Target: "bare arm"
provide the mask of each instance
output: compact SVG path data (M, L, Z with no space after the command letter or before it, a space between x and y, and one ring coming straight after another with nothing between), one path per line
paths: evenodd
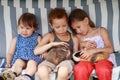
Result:
M16 43L17 37L16 37L12 39L10 46L7 52L6 59L6 67L10 67L11 62L15 52L16 47Z
M54 46L61 45L69 46L68 45L68 44L64 42L53 42L54 40L54 35L53 37L52 33L47 33L42 39L41 41L36 47L34 51L35 55L39 55L43 53L49 49Z
M41 54L50 48L50 46L49 45L45 47L43 46L46 44L50 42L50 37L48 37L52 35L49 33L47 33L47 35L46 33L44 37L43 35L42 41L41 39L40 43L37 43L39 44L35 47L34 51L35 55L37 55Z
M102 27L101 29L101 33L100 31L102 37L105 44L105 48L98 48L94 51L98 52L102 52L100 51L108 53L113 53L114 50L111 42L110 39L109 35L106 29Z
M75 36L72 37L73 41L73 52L77 52L78 51L78 47L79 43L78 42L78 38Z
M99 52L104 52L109 54L114 52L112 51L114 50L111 42L107 31L105 28L101 28L101 35L105 44L105 47L103 48L96 48L85 50L82 51L82 53L84 53L82 56L87 58L92 55Z
M41 36L37 36L39 37L37 38L38 44L41 42L42 38Z

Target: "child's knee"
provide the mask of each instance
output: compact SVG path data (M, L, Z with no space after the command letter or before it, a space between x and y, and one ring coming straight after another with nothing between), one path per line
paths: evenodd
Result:
M69 71L67 67L60 67L58 71L58 75L63 76L67 75L68 77Z
M18 66L18 65L21 66L25 66L25 61L21 60L22 59L17 59L13 65L14 67L15 65Z
M47 66L39 66L38 69L37 73L40 74L45 74L49 73L49 70Z

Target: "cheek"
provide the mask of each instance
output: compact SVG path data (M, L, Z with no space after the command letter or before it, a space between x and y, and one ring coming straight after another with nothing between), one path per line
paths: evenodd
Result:
M59 30L54 28L53 30L56 32L60 31Z
M77 28L76 27L72 22L71 27L73 29Z
M18 32L21 33L23 31L20 29L18 29Z
M67 26L63 29L67 30L68 28L68 26Z
M82 30L86 33L88 32L88 29L87 30L86 28Z
M78 27L75 31L78 33L82 32L81 31L80 27L79 29Z

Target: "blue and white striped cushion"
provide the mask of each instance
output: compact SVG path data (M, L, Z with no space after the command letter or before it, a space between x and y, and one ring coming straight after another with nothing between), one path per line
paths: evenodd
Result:
M15 36L16 36L17 32L17 23L18 19L22 13L26 12L30 12L35 14L37 17L39 25L39 29L38 32L43 35L50 30L50 28L48 24L47 14L48 14L51 8L60 7L62 7L66 9L68 13L68 15L70 11L75 8L81 8L85 10L90 16L93 21L94 21L97 26L104 26L108 30L110 37L111 40L116 51L119 50L120 50L120 14L120 0L0 0L0 36L0 56L5 56L7 51L10 44L11 39Z
M0 57L0 68L6 67L5 66L5 58L4 57Z

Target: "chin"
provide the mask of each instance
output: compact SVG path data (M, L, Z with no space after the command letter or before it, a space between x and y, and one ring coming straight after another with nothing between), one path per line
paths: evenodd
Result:
M25 38L30 37L26 35L25 35L21 35Z
M80 35L86 36L87 34L88 33L83 33Z

